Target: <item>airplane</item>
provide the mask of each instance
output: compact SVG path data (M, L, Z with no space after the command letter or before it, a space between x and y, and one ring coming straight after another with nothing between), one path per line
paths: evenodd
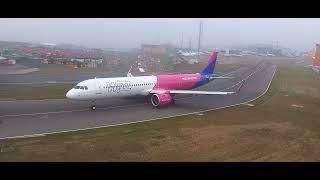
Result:
M188 74L159 75L143 76L134 76L130 73L131 67L126 77L98 78L91 79L80 82L70 90L67 92L66 97L72 100L80 100L91 101L91 111L96 109L94 103L96 100L114 97L147 96L149 96L152 106L158 108L175 103L174 96L177 94L209 95L229 95L238 92L242 86L235 92L204 91L194 91L193 89L204 85L215 79L231 78L233 77L225 77L214 74L214 71L217 59L218 52L214 52L209 59L207 64L200 73Z

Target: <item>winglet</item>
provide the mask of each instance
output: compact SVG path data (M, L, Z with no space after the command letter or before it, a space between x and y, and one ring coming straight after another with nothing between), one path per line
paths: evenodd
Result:
M127 77L133 77L132 73L131 75L132 66L131 66L127 74Z

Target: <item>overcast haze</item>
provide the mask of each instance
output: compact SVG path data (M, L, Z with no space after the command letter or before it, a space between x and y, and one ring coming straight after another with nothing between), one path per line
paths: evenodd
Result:
M277 40L279 44L296 50L309 50L315 47L315 43L320 42L320 19L260 19L256 18L252 19L246 19L240 18L232 19L191 19L187 18L181 19L172 18L158 19L151 18L141 19L89 19L30 19L25 18L21 19L0 19L0 40L9 41L35 42L48 43L69 43L98 48L133 48L140 47L141 43L150 43L154 44L167 43L172 43L180 46L182 35L185 48L189 46L189 39L191 38L193 47L197 47L197 39L199 27L199 21L203 20L203 46L209 46L214 47L236 45L257 44L274 44Z

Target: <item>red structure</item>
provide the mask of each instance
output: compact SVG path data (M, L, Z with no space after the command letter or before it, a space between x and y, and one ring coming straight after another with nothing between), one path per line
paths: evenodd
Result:
M320 44L316 44L316 50L315 57L314 66L319 66L320 68Z
M56 49L39 47L37 48L29 48L13 49L14 52L21 52L25 54L29 54L36 57L45 58L51 57L52 58L68 58L91 59L97 59L102 58L102 52L95 50L95 51L75 50L68 50Z
M315 52L309 52L307 56L310 60L314 60L315 58Z

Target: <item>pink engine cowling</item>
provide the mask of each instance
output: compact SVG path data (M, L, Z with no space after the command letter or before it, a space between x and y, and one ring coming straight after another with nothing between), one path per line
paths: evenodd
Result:
M173 99L172 95L168 94L153 94L151 97L151 102L154 107L159 107L167 105L171 103Z

